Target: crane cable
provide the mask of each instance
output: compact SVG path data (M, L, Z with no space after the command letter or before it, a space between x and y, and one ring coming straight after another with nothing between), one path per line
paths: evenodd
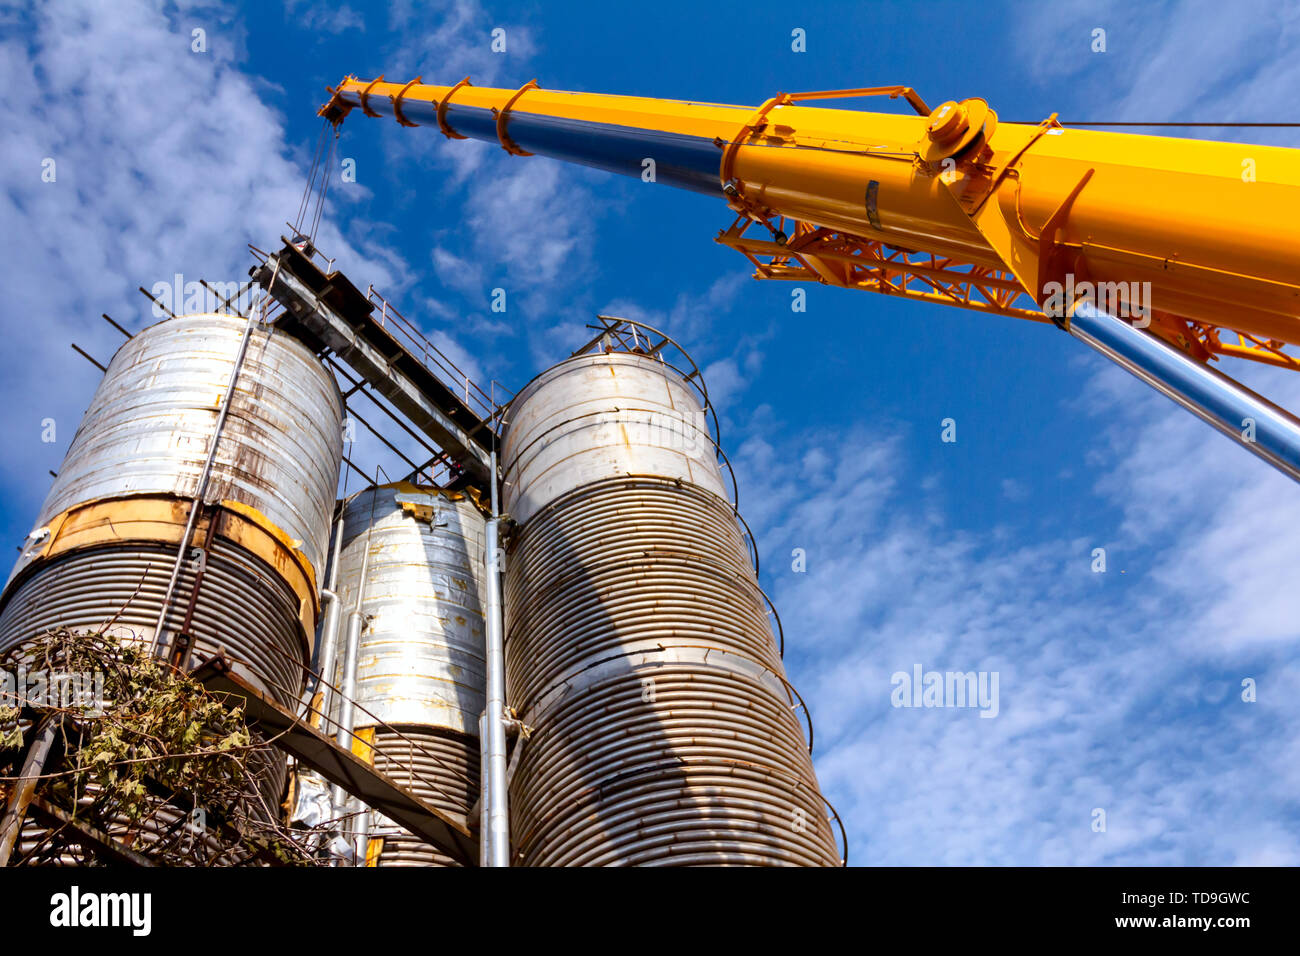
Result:
M324 121L317 139L310 169L293 226L298 233L314 241L322 216L338 134L337 128L330 137L331 123Z

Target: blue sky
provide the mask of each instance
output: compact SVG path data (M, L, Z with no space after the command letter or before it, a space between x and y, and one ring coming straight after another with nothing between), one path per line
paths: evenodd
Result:
M478 378L517 387L577 344L597 310L639 317L675 335L705 369L740 482L741 505L764 554L763 582L785 621L788 670L814 712L819 779L849 827L852 860L867 863L1300 864L1300 700L1297 499L1293 484L1050 327L812 286L806 314L792 314L788 284L752 282L742 258L711 241L730 218L719 201L380 122L354 114L344 125L338 155L356 160L357 183L333 182L320 243L357 282L373 282ZM1300 83L1300 13L1272 4L654 4L273 4L69 3L0 5L0 65L10 117L0 151L4 321L0 527L13 546L25 535L99 375L67 345L73 340L104 361L120 341L100 311L134 330L153 320L135 288L172 278L234 280L247 271L246 242L270 245L297 208L326 90L345 73L517 87L535 76L543 87L758 104L775 92L907 83L931 102L982 95L1007 119L1296 120L1291 100ZM929 669L999 672L1001 713L891 708L891 675L919 663ZM1300 379L1238 363L1224 369L1292 408L1300 407ZM1298 146L1295 131L1223 131L1207 135ZM505 316L488 309L494 287L510 293ZM489 51L492 28L507 29L507 54ZM958 442L940 442L940 420L957 419ZM793 28L806 30L807 53L790 51ZM206 30L208 52L191 52L193 28ZM1107 30L1107 53L1089 50L1096 27ZM43 159L57 160L57 182L41 182ZM1107 572L1091 571L1095 547L1107 548ZM1258 701L1241 701L1242 679L1257 681ZM57 441L41 443L43 419L56 419ZM791 570L791 549L807 552L807 572ZM1106 810L1106 832L1092 830L1094 808Z

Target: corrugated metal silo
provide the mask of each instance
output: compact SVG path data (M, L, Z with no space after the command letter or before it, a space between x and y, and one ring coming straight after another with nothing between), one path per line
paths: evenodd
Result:
M694 386L660 358L634 352L608 352L571 357L533 380L510 404L502 453L505 509L522 527L510 547L506 575L506 656L508 701L531 731L511 783L511 835L521 865L836 865L840 862L797 713L798 701L787 681L761 595Z
M139 332L117 351L93 397L0 600L0 652L57 627L97 630L115 617L113 632L151 642L247 320L232 315L200 314L166 320ZM192 634L191 664L224 649L240 675L286 706L294 706L302 687L318 606L317 575L322 572L342 448L342 399L332 377L305 344L270 328L252 331L221 435L201 512L188 547L207 547L206 560L184 562L173 596L167 631ZM281 759L266 792L276 802L284 773Z
M433 806L464 816L479 796L479 717L484 707L484 621L482 605L485 517L466 495L400 483L365 490L350 499L346 507L337 591L342 615L360 609L363 620L357 659L355 729L374 728L375 766ZM377 865L456 865L450 858L385 820L369 837L385 836ZM335 656L340 674L346 657L347 628L340 628ZM326 675L338 687L342 677Z

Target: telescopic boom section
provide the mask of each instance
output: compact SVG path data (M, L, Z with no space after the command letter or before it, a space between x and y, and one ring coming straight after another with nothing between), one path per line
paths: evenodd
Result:
M347 77L321 112L337 124L352 108L439 130L447 137L489 140L513 154L551 157L725 198L738 218L717 239L752 258L759 278L817 281L1038 320L1046 309L1063 326L1077 296L1092 294L1094 305L1131 317L1200 362L1224 354L1300 369L1286 345L1300 345L1300 151L1282 148L1066 129L1053 116L1036 125L1002 123L982 99L945 103L933 111L908 87L892 87L777 96L758 107L544 90L532 82L517 90L478 88L464 80L451 87ZM918 116L808 106L809 102L859 96L905 98Z
M533 81L516 90L429 85L347 77L320 113L336 125L354 108L407 125L437 127L447 138L493 141L515 156L541 155L718 196L736 215L716 240L741 252L755 265L755 278L818 282L1055 324L1175 400L1254 453L1300 482L1300 420L1207 366L1222 354L1300 370L1300 160L1298 149L1065 129L1053 114L1036 125L1003 123L983 99L944 102L932 111L909 86L777 95L759 107L542 90ZM811 101L881 96L906 101L917 115L823 108Z

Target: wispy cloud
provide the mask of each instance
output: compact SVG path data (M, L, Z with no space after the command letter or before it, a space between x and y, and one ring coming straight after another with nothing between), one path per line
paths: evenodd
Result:
M46 485L39 477L59 463L99 375L68 347L74 340L105 361L122 339L97 316L106 311L132 330L153 321L148 304L134 289L174 280L173 276L223 282L245 279L251 261L244 243L272 244L298 205L306 174L294 147L285 142L283 118L261 101L256 83L240 70L244 31L220 4L196 4L177 9L145 2L67 2L26 11L18 30L0 40L0 77L12 95L0 157L6 189L0 196L0 252L6 264L0 283L8 305L9 350L0 395L6 411L0 419L0 437L8 450L0 467L0 483L12 504L9 537L26 533L22 523L35 512ZM406 282L406 265L362 230L352 242L327 221L319 238L343 264L390 288ZM58 441L44 445L41 422L54 418ZM195 29L203 29L203 44L196 44Z
M336 4L329 2L313 2L313 0L288 0L285 4L285 15L287 19L294 19L303 27L312 31L336 34L347 32L365 32L366 26L365 16L347 4Z
M1098 409L1098 500L1124 514L1118 526L1099 525L1092 540L1053 538L1015 542L965 530L957 519L933 512L913 491L906 433L886 437L862 427L845 434L808 434L777 446L760 435L780 432L780 423L764 408L737 456L743 509L764 548L765 576L783 617L791 674L814 710L822 786L848 822L857 859L883 864L1300 862L1300 828L1292 813L1296 722L1291 702L1300 673L1291 661L1300 642L1300 598L1289 584L1300 557L1300 540L1275 532L1300 518L1286 481L1224 442L1225 455L1214 457L1217 436L1154 393L1151 400ZM1000 673L1000 716L985 721L969 710L891 707L891 674L925 669ZM1193 491L1173 512L1173 525L1139 548L1124 529L1152 508L1167 508L1171 481ZM1094 571L1093 548L1101 546L1115 555L1104 573ZM1257 704L1240 699L1245 677L1260 686ZM1243 506L1215 509L1229 486ZM1096 809L1106 811L1106 832L1092 830ZM793 570L793 549L805 554L806 572Z
M1205 0L1135 5L1115 2L1041 4L1027 11L1018 37L1032 77L1048 81L1070 78L1071 102L1053 105L1088 112L1077 118L1124 121L1253 122L1282 122L1294 120L1294 91L1300 84L1300 9L1290 5L1254 0L1226 4ZM1214 129L1212 138L1291 146L1298 142L1296 130ZM1105 52L1093 52L1095 30L1104 30ZM1206 131L1185 131L1185 135L1206 135Z
M1061 401L1063 414L1085 419L1096 432L1082 467L1047 493L1031 476L1004 481L1000 492L1025 507L1065 494L1093 513L1087 534L977 530L938 506L945 478L921 473L915 434L887 420L854 429L798 432L769 406L759 406L744 424L745 442L735 455L743 510L763 547L766 584L784 620L790 673L814 712L822 787L848 823L855 859L878 864L1299 864L1300 820L1296 813L1300 721L1293 704L1300 686L1300 593L1292 583L1300 560L1300 503L1290 482L1139 382L1089 353L1084 393ZM1072 106L1102 119L1287 120L1300 47L1295 12L1274 6L1191 4L1163 8L1051 4L1035 9L1021 37L1036 77L1055 83L1068 76L1077 94ZM891 706L891 676L919 664L927 669L1000 673L1000 714L989 720L968 709L904 709ZM1230 371L1286 406L1300 407L1300 383L1293 374L1232 365ZM1107 29L1107 58L1088 52L1093 27ZM791 554L802 549L807 570L796 571Z

